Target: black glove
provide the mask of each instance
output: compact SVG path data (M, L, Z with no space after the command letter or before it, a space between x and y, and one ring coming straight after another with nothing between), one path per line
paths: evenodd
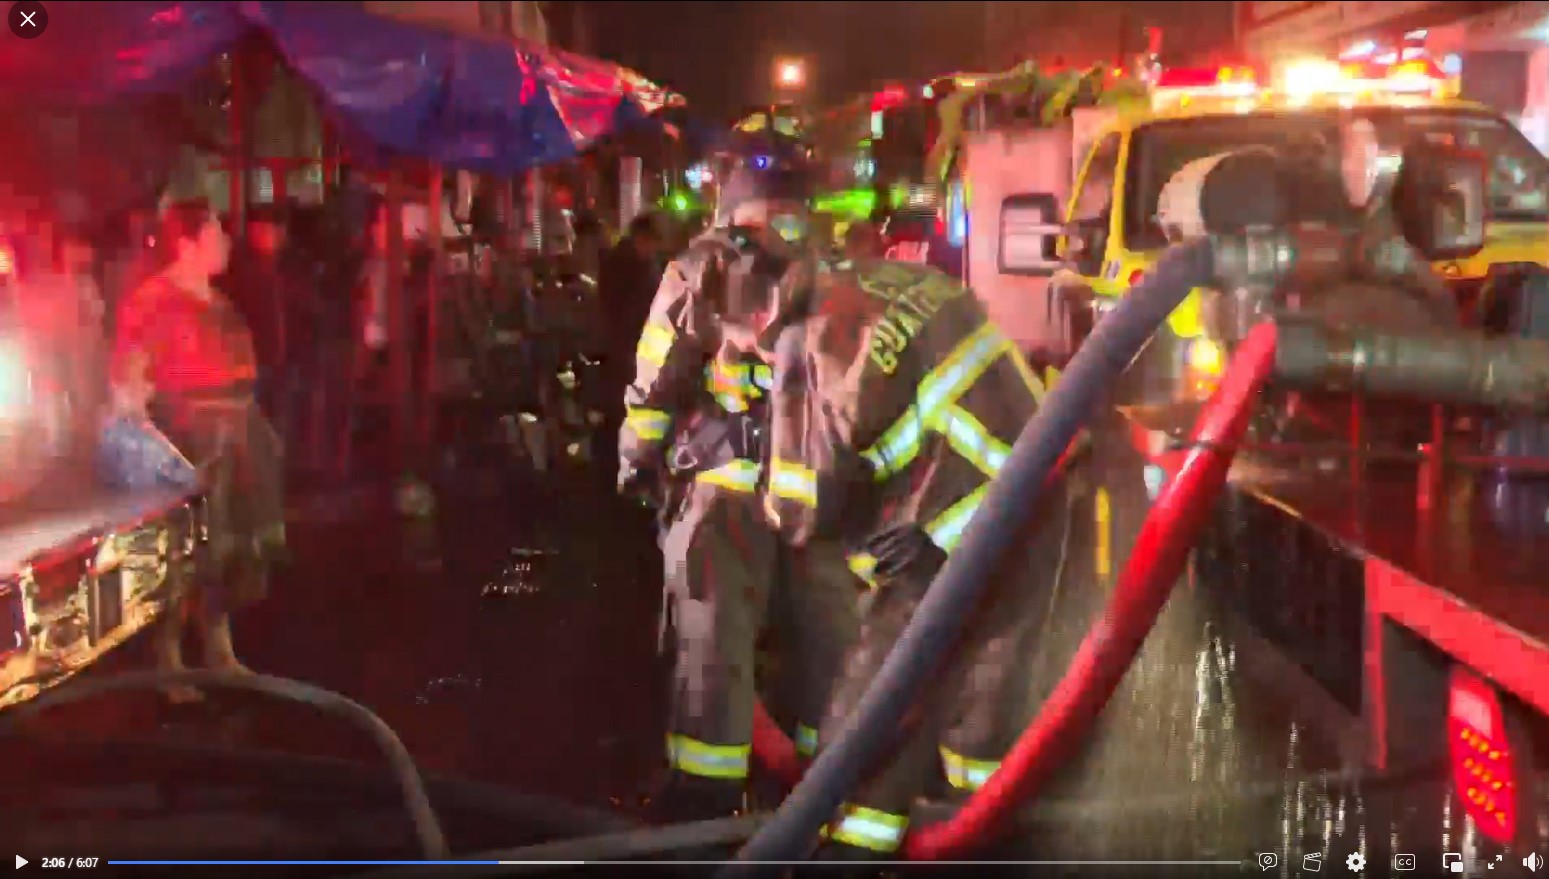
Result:
M865 543L864 547L876 560L875 576L895 577L909 569L916 569L933 572L945 564L946 554L930 538L924 530L913 524L876 535Z

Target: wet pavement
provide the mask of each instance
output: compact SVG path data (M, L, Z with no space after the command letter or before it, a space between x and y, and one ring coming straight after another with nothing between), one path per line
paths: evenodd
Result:
M516 791L602 809L628 808L658 765L663 691L656 647L660 569L647 517L604 492L595 473L537 481L492 469L444 480L434 522L410 524L393 512L389 485L294 506L295 566L278 580L267 603L244 612L237 624L238 650L253 668L333 689L371 708L398 732L426 774L473 781L482 792ZM1459 851L1466 828L1445 810L1439 772L1423 772L1397 783L1349 774L1327 717L1293 699L1276 683L1274 658L1252 657L1202 589L1181 584L1087 747L1028 816L1030 827L1008 853L1027 858L1219 860L1223 869L1243 870L1261 852L1276 852L1279 875L1299 872L1310 853L1335 870L1352 851L1384 866L1393 852ZM105 837L107 820L88 825L80 814L123 818L121 805L37 806L110 774L124 790L182 772L215 772L186 753L57 744L62 740L168 742L191 749L262 748L381 765L366 737L307 707L223 693L192 709L169 711L148 695L116 694L59 710L31 724L38 744L5 746L32 758L0 786L0 804L34 803L28 817L0 835L81 843L132 836L143 846L193 844L188 824L136 825L133 833ZM1147 508L1141 464L1114 432L1103 432L1095 461L1076 472L1084 487L1056 527L1069 528L1064 571L1031 684L1031 701L1046 693L1100 607ZM407 845L405 822L383 774L348 782L352 824L323 834L341 820L323 789L348 773L336 763L291 767L253 763L230 771L237 787L295 777L290 816L330 814L328 821L248 831L222 826L201 831L204 842L259 833L267 856ZM470 817L447 819L454 849L518 845L584 830L585 815L566 830L522 827L523 804L462 790L436 801ZM148 663L146 645L136 642L84 679ZM267 799L244 794L249 823Z

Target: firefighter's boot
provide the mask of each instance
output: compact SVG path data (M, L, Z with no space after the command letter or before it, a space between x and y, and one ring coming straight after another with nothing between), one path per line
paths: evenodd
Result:
M847 879L870 879L886 875L886 863L901 858L897 852L882 852L829 840L825 840L814 853L811 860L831 865L824 868L824 875L838 876Z
M648 816L653 824L668 824L701 821L730 816L742 811L744 803L744 784L741 779L729 780L707 778L674 771L669 773L665 781L650 800Z

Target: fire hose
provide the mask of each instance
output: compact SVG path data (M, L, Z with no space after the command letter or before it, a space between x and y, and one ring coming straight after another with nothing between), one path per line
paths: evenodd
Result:
M213 670L128 672L112 677L77 682L69 688L53 690L22 706L0 721L0 734L29 717L53 707L94 698L103 693L163 688L170 685L183 685L240 689L308 704L346 720L364 731L383 754L398 784L422 854L426 859L445 859L449 853L444 831L432 807L423 778L404 744L387 724L371 710L344 696L303 682L266 675L239 675Z
M1224 483L1233 455L1244 434L1256 395L1273 372L1275 357L1275 324L1260 323L1234 354L1220 386L1210 398L1193 429L1191 449L1179 472L1165 487L1148 514L1100 621L1088 631L1065 673L1037 714L988 781L951 820L921 829L906 840L905 852L910 859L931 860L951 857L985 842L1014 808L1037 791L1101 712L1144 642L1180 576L1188 556Z
M1225 482L1226 474L1247 425L1252 403L1275 366L1275 324L1260 324L1235 354L1221 386L1204 408L1192 432L1191 452L1178 473L1158 497L1137 538L1136 546L1118 581L1101 623L1090 631L1039 714L1020 737L989 781L951 819L927 826L908 837L904 851L911 860L938 860L954 857L987 840L1007 814L1028 798L1069 753L1071 742L1080 741L1078 725L1096 717L1113 692L1149 632L1177 580L1209 509ZM754 745L766 767L785 778L801 773L794 747L760 706Z
M1086 636L1061 681L991 778L950 821L918 829L905 840L904 853L912 859L940 859L959 855L987 841L1021 802L1032 796L1100 713L1154 623L1221 487L1258 391L1272 375L1289 387L1322 387L1536 411L1549 408L1549 345L1533 340L1460 336L1412 336L1328 326L1316 321L1285 319L1257 324L1235 352L1222 383L1199 416L1184 467L1156 501L1101 619ZM983 565L995 563L1017 524L1036 498L1042 464L1055 444L1066 440L1106 380L1128 362L1130 334L1156 325L1177 300L1176 283L1192 286L1185 273L1211 254L1183 249L1134 290L1098 328L1026 429L985 503L995 512L972 528L941 574L838 740L820 756L783 806L738 855L742 861L777 862L801 857L874 754L868 742L883 741L956 633L963 605L976 599ZM1025 485L1022 498L1007 497Z
M755 699L754 706L752 745L753 754L760 764L788 789L798 783L805 769L803 759L792 740L772 717L761 700ZM1089 435L1083 435L1072 443L1061 456L1049 478L1049 483L1058 482L1091 446ZM1070 510L1066 511L1066 535L1061 547L1062 563L1070 535ZM1053 589L1059 589L1060 577L1056 572Z
M805 857L822 829L876 758L879 743L887 742L946 653L951 649L998 563L1037 504L1049 474L1110 387L1191 289L1209 284L1214 274L1213 247L1206 239L1171 249L1150 273L1096 327L1022 433L959 546L946 563L839 736L824 750L774 815L737 854L743 862L787 862ZM1053 724L1070 732L1093 719L1104 698L1073 698L1075 684L1098 685L1109 676L1120 677L1128 662L1109 635L1118 632L1113 619L1105 618L1078 654L1078 663L1123 660L1123 664L1098 676L1089 671L1062 688L1064 701L1050 700L1030 731ZM976 795L975 819L950 823L935 837L927 836L928 850L911 844L909 854L938 856L977 843L998 817L1012 810L1009 793L1029 794L1029 785L1004 763L997 782ZM1024 748L1019 765L1033 783L1046 776L1047 759L1033 760ZM1151 592L1133 585L1126 594L1143 597ZM728 873L751 865L727 866ZM1071 715L1060 721L1059 710Z

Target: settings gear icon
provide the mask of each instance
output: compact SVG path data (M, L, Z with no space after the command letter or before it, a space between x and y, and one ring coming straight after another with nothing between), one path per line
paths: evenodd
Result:
M1345 862L1348 870L1355 872L1359 872L1363 871L1366 864L1366 860L1360 852L1354 852L1347 856Z

